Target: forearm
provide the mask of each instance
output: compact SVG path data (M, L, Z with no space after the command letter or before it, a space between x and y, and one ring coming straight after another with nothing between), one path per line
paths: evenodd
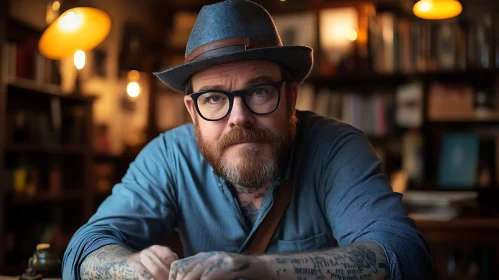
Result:
M149 274L139 263L134 260L134 253L128 249L120 245L113 245L104 246L94 251L85 258L80 268L80 276L82 280L97 279L151 279Z
M362 279L389 279L387 259L383 250L376 242L361 242L338 248L322 251L298 254L280 255L265 255L260 257L268 264L271 279L313 280L320 279L335 279L339 280Z

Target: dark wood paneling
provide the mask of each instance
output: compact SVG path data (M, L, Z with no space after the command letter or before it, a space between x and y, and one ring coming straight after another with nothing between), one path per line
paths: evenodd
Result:
M497 279L497 272L495 268L499 267L499 230L499 217L481 218L477 217L469 218L459 218L449 221L416 221L417 227L427 240L431 249L434 265L435 279L469 279L467 278L461 278L455 273L452 278L449 278L448 264L451 257L457 254L466 255L470 255L477 250L484 250L488 251L490 258L487 268L482 267L484 273L487 271L488 276L480 279ZM463 269L463 267L459 267L456 269Z
M3 74L1 70L4 67L0 67L0 225L4 224L4 192L6 181L5 176L4 159L4 155L2 152L5 146L5 133L6 111L6 87L3 80L2 81ZM9 1L0 1L0 47L4 47L3 46L6 36L7 24L9 5ZM4 263L4 251L5 253L4 244L5 236L4 227L0 226L0 271L3 271L2 267ZM0 66L7 62L2 61L2 56L0 52Z

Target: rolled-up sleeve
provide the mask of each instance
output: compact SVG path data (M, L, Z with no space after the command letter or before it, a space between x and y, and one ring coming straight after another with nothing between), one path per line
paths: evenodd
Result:
M432 267L432 262L428 245L425 239L416 229L414 221L408 217L401 200L402 194L393 192L386 175L381 172L381 162L377 157L372 146L364 135L359 131L346 126L327 139L330 150L324 157L324 184L326 188L324 209L331 225L334 235L340 246L362 241L372 241L377 243L383 248L387 258L389 271L391 279L429 279Z
M64 279L79 279L79 272L80 266L86 256L100 247L111 244L121 244L133 250L140 250L154 244L162 244L166 236L172 233L177 221L176 190L174 181L174 170L173 157L165 144L164 134L149 143L141 152L130 166L122 181L114 186L112 193L99 207L97 211L73 236L64 254L62 266Z

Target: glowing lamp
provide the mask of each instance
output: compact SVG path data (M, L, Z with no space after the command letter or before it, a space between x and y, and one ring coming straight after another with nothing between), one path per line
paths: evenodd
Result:
M84 51L80 50L79 50L75 52L74 57L74 63L75 67L79 70L83 69L83 68L85 65L86 59L86 55Z
M128 96L132 98L137 98L139 95L141 90L140 85L136 82L129 82L126 89Z
M140 94L141 92L141 88L139 83L140 77L140 73L136 70L130 70L128 74L128 80L129 82L126 88L127 95L132 99L133 99L137 98Z
M38 48L41 54L47 58L52 59L62 59L72 55L79 50L88 51L94 48L98 45L106 38L110 31L111 25L111 20L109 15L102 10L90 7L76 7L66 11L52 22L45 30L40 39Z
M456 0L419 0L413 7L413 12L416 16L424 19L435 20L447 19L455 17L459 15L462 11L462 6L460 2Z

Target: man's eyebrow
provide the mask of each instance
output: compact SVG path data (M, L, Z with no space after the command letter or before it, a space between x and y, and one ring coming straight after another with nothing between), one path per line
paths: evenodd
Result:
M225 91L224 86L220 85L206 85L202 87L197 91L199 92L209 90L218 90Z
M261 75L263 76L259 76L249 79L245 84L245 88L246 88L262 83L273 82L274 80L273 76L267 75ZM198 90L198 92L210 90L217 90L226 91L225 87L222 85L205 85Z
M258 76L248 80L245 84L245 88L247 88L257 84L270 82L274 82L274 77L273 77L269 75L261 75L263 76Z

